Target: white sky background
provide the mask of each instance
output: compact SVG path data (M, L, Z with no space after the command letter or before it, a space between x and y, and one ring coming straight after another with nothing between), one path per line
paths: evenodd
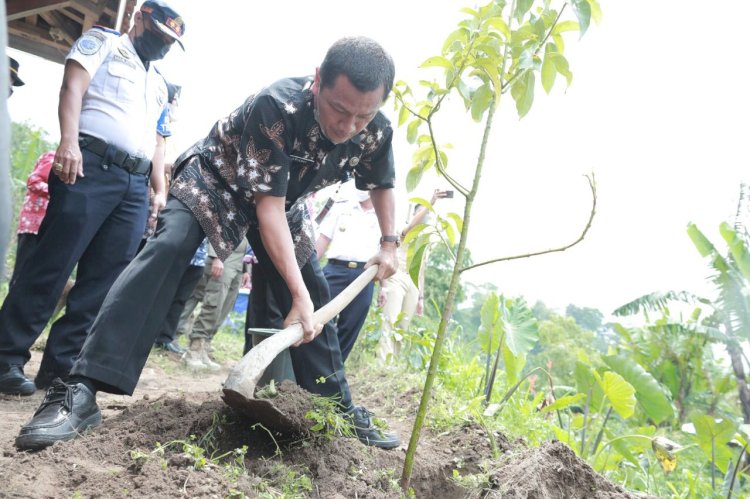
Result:
M571 88L556 87L548 97L538 84L534 106L527 117L519 121L509 95L496 119L479 195L473 210L469 243L475 261L536 251L569 243L579 235L590 211L590 194L583 175L594 171L599 189L598 212L586 240L566 252L488 266L463 274L466 280L495 283L505 295L523 295L531 303L539 299L563 312L567 303L598 308L605 313L647 292L684 289L707 294L707 268L685 233L687 222L694 221L721 248L717 225L733 216L740 181L747 178L750 99L747 88L745 22L750 16L750 2L739 0L704 2L696 0L601 0L603 23L592 27L579 43L574 34L566 38L566 52L574 77ZM241 104L247 96L280 77L311 74L332 42L344 35L361 34L376 38L394 55L398 78L413 84L430 75L416 68L425 58L438 53L446 36L462 18L460 1L415 0L370 2L352 1L293 1L171 0L186 21L185 54L174 48L160 66L167 79L183 86L179 118L170 147L175 155L208 132L213 123ZM20 61L20 75L27 83L8 101L12 120L32 122L48 130L53 141L59 138L56 110L62 67L14 50L8 52ZM454 111L438 131L439 141L454 143L449 170L469 183L476 159L480 132L463 113ZM401 211L406 209L405 176L411 161L411 146L405 143L405 129L397 129L396 153ZM462 213L463 205L457 200L437 207ZM436 184L424 182L416 194L428 197ZM392 116L392 104L383 109Z

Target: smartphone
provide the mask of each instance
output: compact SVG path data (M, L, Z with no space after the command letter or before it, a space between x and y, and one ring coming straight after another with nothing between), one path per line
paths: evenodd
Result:
M453 198L454 192L453 190L446 190L445 193L445 197L448 198Z

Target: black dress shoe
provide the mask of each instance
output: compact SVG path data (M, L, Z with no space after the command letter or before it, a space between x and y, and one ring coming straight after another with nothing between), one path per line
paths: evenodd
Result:
M17 365L0 365L0 393L4 394L19 395L27 396L33 394L36 390L36 385L24 375L22 367Z
M372 413L362 406L356 406L348 413L351 418L357 438L365 445L373 446L385 449L391 449L399 446L401 442L399 437L396 433L385 432L375 426L371 420Z
M187 351L175 342L163 343L157 342L155 345L157 349L162 351L175 353L181 355Z
M96 403L95 395L82 383L75 383L67 384L58 378L54 380L47 392L44 399L32 418L21 430L15 441L16 447L20 450L39 450L56 442L70 440L81 434L89 428L98 426L101 422L101 413Z

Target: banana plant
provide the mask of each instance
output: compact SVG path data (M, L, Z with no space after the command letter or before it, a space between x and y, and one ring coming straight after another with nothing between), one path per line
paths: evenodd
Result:
M750 339L750 299L748 295L750 288L750 253L748 249L747 232L735 229L725 222L720 225L719 230L729 249L728 255L723 255L698 228L695 224L689 223L687 230L688 234L701 256L708 260L712 271L711 280L716 287L718 297L713 301L717 325L723 327L725 345L730 358L737 385L744 423L750 423L750 390L748 386L745 371L745 361L742 354L741 341Z
M593 200L589 218L580 235L573 242L555 247L514 256L497 258L462 268L463 257L466 251L473 204L479 188L495 116L506 95L510 94L519 117L526 116L534 102L538 76L544 91L549 93L557 82L572 83L572 73L564 53L566 32L577 32L582 36L588 29L592 19L598 21L601 15L598 0L494 0L476 8L466 8L461 11L466 17L446 39L439 54L427 58L422 66L435 77L420 81L417 89L400 80L394 87L395 103L399 126L406 126L408 141L416 146L412 164L407 176L407 190L413 189L427 171L435 171L465 200L463 216L453 215L442 227L449 240L452 232L456 238L455 262L447 295L445 300L421 399L407 451L400 483L404 492L408 491L416 452L445 338L447 325L452 315L461 272L491 263L567 250L582 241L590 228L596 210L596 189L593 176L588 178ZM448 97L458 98L473 121L483 124L481 141L471 184L467 184L448 169L448 151L450 144L437 139L436 118ZM418 230L412 237L415 248L409 251L416 257L425 252L419 247L429 244L429 237L421 237Z
M711 346L726 339L724 333L712 324L706 312L714 310L710 300L684 291L654 292L640 297L616 309L613 314L620 317L643 313L646 325L638 328L627 328L617 323L614 328L621 340L616 348L617 354L630 359L640 366L669 391L669 396L677 410L675 415L678 424L685 423L692 409L708 407L708 413L714 412L719 402L730 389L728 375L716 369L712 357ZM673 313L672 309L679 309L692 306L692 311L687 317ZM657 416L647 410L646 414L650 417ZM654 421L660 423L658 416Z

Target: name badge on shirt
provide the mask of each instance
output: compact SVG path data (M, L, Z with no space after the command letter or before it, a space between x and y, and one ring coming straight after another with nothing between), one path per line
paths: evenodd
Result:
M115 53L115 54L112 55L112 60L125 65L132 69L136 69L136 65L134 61L130 60L130 58L127 58ZM124 76L126 75L122 75L120 76Z

